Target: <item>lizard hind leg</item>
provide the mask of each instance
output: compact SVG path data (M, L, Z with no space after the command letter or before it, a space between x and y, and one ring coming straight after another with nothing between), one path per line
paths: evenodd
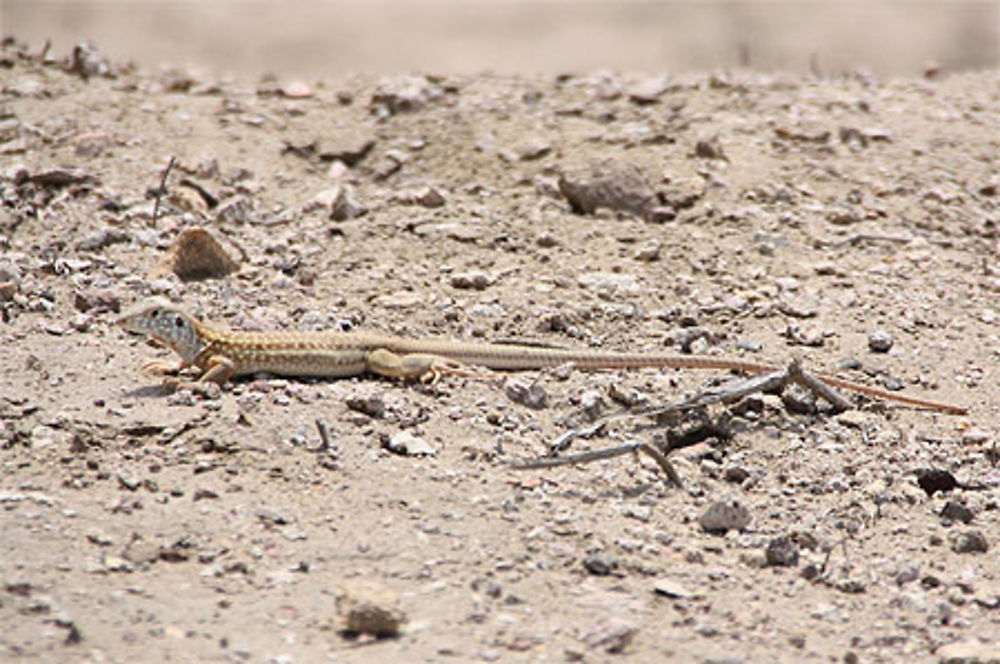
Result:
M457 360L439 355L424 353L397 354L387 349L381 348L369 352L365 359L367 369L376 374L409 380L419 380L426 384L436 383L441 377L447 375L473 377L480 377L484 374Z

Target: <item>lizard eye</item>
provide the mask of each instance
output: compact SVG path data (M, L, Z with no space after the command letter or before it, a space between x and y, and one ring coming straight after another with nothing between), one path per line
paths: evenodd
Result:
M160 313L158 309L154 309L150 311L150 317L154 319L158 318L159 314Z
M184 321L182 317L178 316L174 319L174 325L178 328L182 328L184 325Z

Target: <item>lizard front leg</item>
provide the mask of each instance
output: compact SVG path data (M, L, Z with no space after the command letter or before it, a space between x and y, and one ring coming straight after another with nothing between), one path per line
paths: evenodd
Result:
M384 348L379 348L368 353L365 358L366 368L374 374L409 380L418 379L422 382L433 384L443 375L467 376L483 376L479 372L459 361L439 355L423 353L412 353L401 355Z
M172 391L186 389L208 398L217 398L221 392L220 388L235 372L235 366L232 360L222 355L212 355L204 363L206 370L198 379L193 381L174 377L166 379L164 385Z

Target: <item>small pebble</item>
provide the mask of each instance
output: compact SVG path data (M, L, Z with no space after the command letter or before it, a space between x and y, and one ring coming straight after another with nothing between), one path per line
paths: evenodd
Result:
M680 599L685 599L693 596L693 594L688 588L671 579L660 578L654 584L653 589L655 593L663 596Z
M559 239L551 233L546 231L541 233L537 236L535 241L538 246L544 248L551 248L559 245Z
M354 411L359 412L374 418L381 417L385 411L386 405L382 394L364 391L360 391L349 394L345 400L347 407Z
M765 551L766 559L769 566L795 567L799 561L799 552L797 543L788 535L782 535L771 540L768 544Z
M363 204L357 201L352 187L344 184L339 184L335 186L322 191L315 195L312 201L302 209L307 212L317 208L326 210L329 219L336 221L344 221L353 219L363 216L368 213L368 208Z
M922 468L914 471L918 481L918 485L926 492L928 496L932 496L938 492L946 492L957 488L958 482L954 475L947 470L931 468Z
M580 395L579 402L581 408L591 420L595 420L606 409L607 405L601 392L594 390L587 390Z
M585 569L591 574L597 576L606 576L612 574L619 566L617 559L612 556L604 554L596 554L585 557L582 562Z
M300 99L313 97L315 93L311 87L306 83L302 81L291 81L281 86L280 93L285 97L291 99Z
M974 637L964 641L958 641L941 646L936 652L938 664L1000 664L1000 642L994 641L983 641Z
M492 283L492 279L486 274L482 272L463 272L461 273L456 273L451 276L450 282L452 286L459 289L484 291Z
M668 86L668 82L666 78L662 76L657 76L653 77L646 77L639 81L628 89L628 97L630 101L638 105L647 105L656 103L666 91Z
M536 410L541 410L548 406L549 398L548 393L542 383L538 381L530 382L519 380L513 380L506 383L504 387L505 392L510 400L514 402Z
M7 302L12 300L18 291L18 284L14 281L0 281L0 302Z
M965 445L983 445L989 442L991 435L987 430L973 428L975 429L969 429L963 432L961 438L961 442Z
M655 261L659 258L662 247L662 244L657 240L653 239L646 242L637 249L635 256L637 260L645 262L651 262Z
M942 519L953 522L959 522L965 524L970 523L974 518L974 512L967 506L957 501L949 500L942 509L941 514Z
M738 466L730 466L725 469L723 476L724 480L731 483L740 484L747 480L750 476L750 474L745 468Z
M892 349L894 342L893 337L887 332L883 330L878 330L871 333L868 340L869 349L873 352L880 353L886 353Z
M601 650L610 654L622 653L631 642L638 630L635 624L617 617L602 618L589 628L582 638L590 649Z
M967 553L984 553L988 552L989 546L985 536L979 530L969 530L961 532L953 532L949 534L949 541L950 547L954 552L962 554Z
M183 281L194 281L221 278L239 270L239 263L230 256L219 242L205 227L190 227L182 231L168 251L159 267L153 273L158 276L171 272L175 274Z
M593 214L597 209L602 208L632 213L640 217L656 200L655 194L642 170L634 162L606 158L590 162L586 167L564 170L558 181L559 190L566 198L573 212L579 214Z
M749 510L736 500L729 501L718 501L711 504L702 514L699 518L699 524L704 531L717 534L723 534L730 530L742 530L748 526L751 520Z
M721 142L717 135L713 137L697 141L694 152L694 156L706 159L729 161L726 155Z
M422 438L417 436L405 430L397 432L390 437L385 448L394 453L409 456L432 456L436 454L436 450Z
M366 634L380 638L386 638L398 635L402 627L407 621L407 616L401 607L398 595L390 589L373 582L355 581L336 590L336 603L340 631L348 635Z

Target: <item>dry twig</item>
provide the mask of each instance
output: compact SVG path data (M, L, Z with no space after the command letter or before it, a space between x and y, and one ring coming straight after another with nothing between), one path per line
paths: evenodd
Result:
M653 458L664 472L670 482L679 487L683 486L681 480L664 453L647 443L634 441L614 447L562 457L555 457L558 453L565 450L574 439L594 435L612 421L628 418L653 417L673 412L689 411L718 403L732 403L753 393L779 391L792 384L798 384L829 403L838 411L847 410L853 407L851 402L815 376L803 370L799 359L793 359L786 369L748 378L731 381L718 387L709 389L681 402L651 407L637 412L617 413L605 417L590 425L568 431L555 440L550 446L550 456L534 460L511 462L510 467L521 470L580 464L612 458L633 452L644 452Z
M156 191L152 216L151 224L154 228L158 218L161 198L166 192L166 183L169 174L176 162L176 156L171 156L167 165L163 172L159 186Z

